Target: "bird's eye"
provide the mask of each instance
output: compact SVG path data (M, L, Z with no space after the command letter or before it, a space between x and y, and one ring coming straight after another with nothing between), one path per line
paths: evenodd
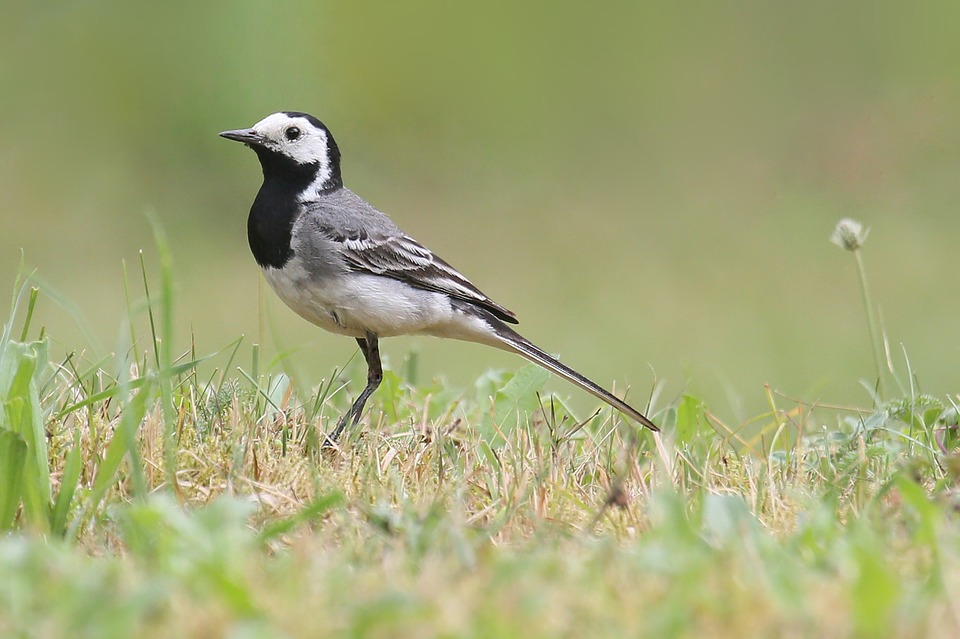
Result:
M290 141L295 141L301 136L301 132L299 128L295 127L289 127L284 132L286 139Z

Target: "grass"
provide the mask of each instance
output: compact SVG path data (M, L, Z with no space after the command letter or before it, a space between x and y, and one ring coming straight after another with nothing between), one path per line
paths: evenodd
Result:
M37 290L18 288L0 348L0 596L0 635L12 637L399 637L696 636L871 637L957 636L960 628L960 544L956 405L917 393L911 371L897 398L873 394L874 405L861 408L816 406L764 389L770 410L745 424L727 424L699 398L686 395L664 404L655 391L652 412L664 428L662 437L638 429L607 409L585 419L575 417L559 398L541 395L547 375L535 367L486 374L470 394L389 371L359 428L337 449L321 447L322 433L333 425L357 389L338 375L312 387L262 362L261 350L239 338L220 351L200 357L195 346L178 355L167 337L176 315L169 260L161 237L159 295L143 280L144 300L129 302L129 326L114 358L90 361L78 352L52 362L49 340L34 314Z

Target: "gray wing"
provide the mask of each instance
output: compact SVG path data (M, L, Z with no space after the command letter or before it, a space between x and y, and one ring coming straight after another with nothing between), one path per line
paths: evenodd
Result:
M483 308L505 322L518 323L514 313L490 299L454 268L415 240L405 234L385 215L347 189L343 188L315 203L304 220L313 241L323 238L327 250L334 248L346 267L352 270L371 273L402 281L418 288L444 293L452 297ZM323 249L316 247L312 254L323 253Z
M380 236L357 233L333 238L340 241L346 262L352 268L381 275L402 281L419 288L440 292L487 309L501 320L514 324L519 323L514 313L490 299L453 267L412 238L404 234Z

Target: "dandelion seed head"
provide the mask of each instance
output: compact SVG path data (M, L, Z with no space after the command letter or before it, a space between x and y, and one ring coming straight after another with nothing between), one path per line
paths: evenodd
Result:
M861 222L850 218L842 218L837 224L830 238L833 243L846 250L855 251L861 248L865 242L869 232L869 227L864 226Z

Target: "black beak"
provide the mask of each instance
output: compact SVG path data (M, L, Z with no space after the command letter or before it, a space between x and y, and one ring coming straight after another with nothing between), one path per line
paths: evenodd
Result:
M244 143L250 145L255 145L262 144L265 140L263 136L257 133L252 129L240 129L238 130L232 130L219 133L220 136L227 139Z

